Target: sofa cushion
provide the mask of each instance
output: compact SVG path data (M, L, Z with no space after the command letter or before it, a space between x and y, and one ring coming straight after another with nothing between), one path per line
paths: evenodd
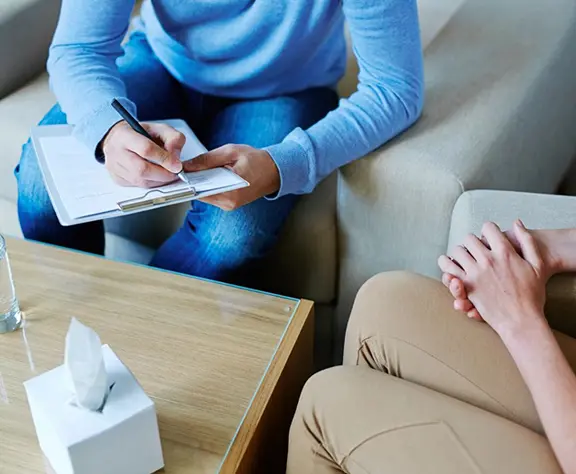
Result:
M17 89L44 70L49 46L55 28L60 7L60 0L0 0L0 98Z
M7 200L0 198L0 234L6 235L14 237L20 237L22 236L18 220L17 211L15 202Z
M462 6L466 0L417 0L421 35L422 47L424 51L431 44L438 34L448 23L453 16ZM341 97L349 97L357 88L357 78L359 71L357 62L356 62L348 29L346 29L347 49L347 62L345 75L338 85L338 92Z
M108 233L106 237L106 245L105 254L107 258L119 261L125 261L145 265L149 263L153 256L155 251L154 248L146 246L117 234Z
M13 170L19 159L22 144L28 139L31 127L38 122L54 103L55 99L49 90L48 86L47 75L43 74L15 93L0 101L0 199L6 199L16 203L16 185ZM5 215L0 214L2 221Z
M332 303L336 297L337 253L336 194L337 175L333 174L319 185L311 195L303 196L288 220L275 249L267 260L268 281L273 282L273 289L281 294L310 299L318 303Z

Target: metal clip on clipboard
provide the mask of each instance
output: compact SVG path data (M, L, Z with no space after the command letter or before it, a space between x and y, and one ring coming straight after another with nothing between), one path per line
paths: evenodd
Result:
M187 188L188 189L166 195L161 189L153 189L147 192L144 197L121 201L117 203L119 209L123 212L128 212L170 203L180 200L185 200L199 195L194 187ZM147 195L158 193L162 194L161 196L157 196L146 199Z

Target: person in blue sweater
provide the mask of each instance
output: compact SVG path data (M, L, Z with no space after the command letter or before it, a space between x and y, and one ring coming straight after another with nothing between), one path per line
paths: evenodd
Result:
M210 151L183 166L188 171L227 165L251 184L246 188L207 198L191 207L181 228L159 248L150 265L206 278L244 283L257 263L273 246L285 221L300 195L312 192L319 182L339 167L365 155L415 123L423 107L423 69L416 0L194 0L145 0L127 43L122 43L129 27L134 0L63 0L58 26L50 50L48 64L51 86L59 101L40 124L74 124L74 134L101 159L116 182L128 186L154 187L172 181L183 168L179 158L185 137L166 124L147 124L147 129L163 146L158 146L132 130L109 105L115 97L141 121L184 118ZM23 234L27 238L99 254L104 252L104 229L101 221L67 227L60 226L43 183L34 149L26 142L16 172L19 188L18 210ZM344 20L348 25L360 69L358 90L348 99L338 100L335 85L344 74L346 61Z

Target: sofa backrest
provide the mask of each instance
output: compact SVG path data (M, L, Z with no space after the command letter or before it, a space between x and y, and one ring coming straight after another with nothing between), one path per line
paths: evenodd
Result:
M44 70L49 46L57 21L61 0L0 0L0 100L29 81Z

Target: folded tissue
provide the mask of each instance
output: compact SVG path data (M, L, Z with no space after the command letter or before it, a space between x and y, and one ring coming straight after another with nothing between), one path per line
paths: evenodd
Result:
M107 345L102 346L98 334L73 318L66 337L65 361L63 365L25 382L25 389L41 449L56 474L151 474L164 466L157 420L153 402L144 392L134 376Z

